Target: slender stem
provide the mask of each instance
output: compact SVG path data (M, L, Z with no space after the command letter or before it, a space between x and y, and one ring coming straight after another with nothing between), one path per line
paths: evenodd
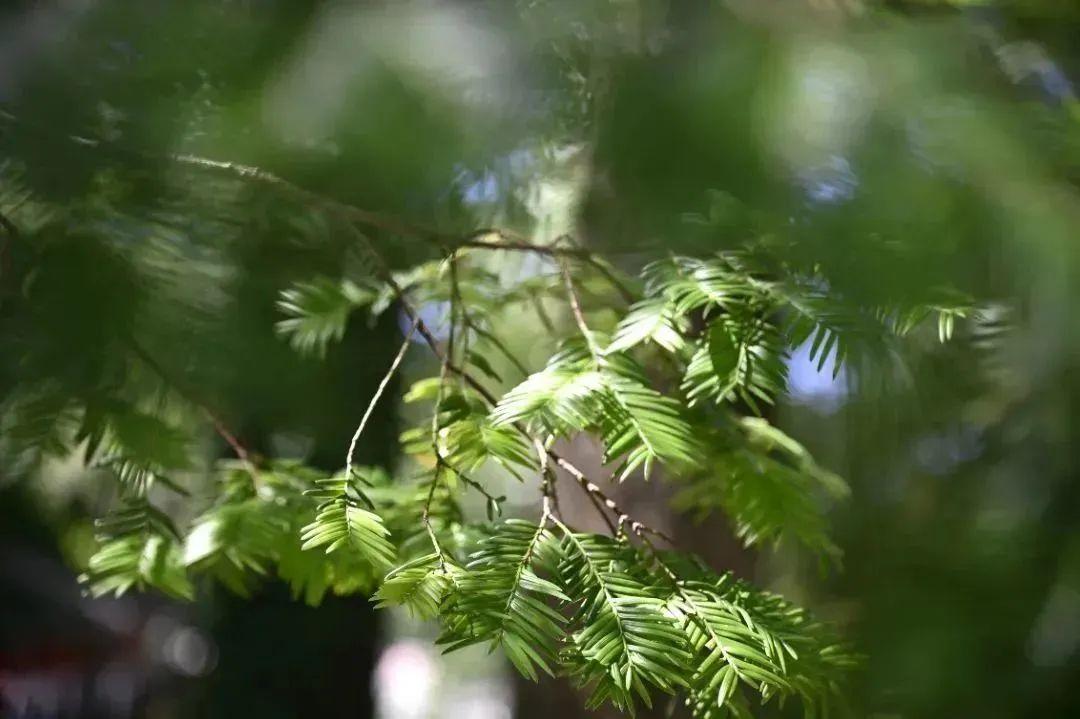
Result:
M690 615L695 622L710 638L725 660L739 678L748 683L753 683L740 669L735 659L729 651L723 640L703 616L694 598L687 592L678 576L665 561L657 548L645 533L638 531L638 536L646 546L676 592L687 606Z
M436 490L440 482L445 464L439 445L439 434L440 430L439 417L445 394L445 385L454 351L455 329L455 309L456 305L452 294L449 312L449 327L445 354L441 358L438 392L432 414L431 425L431 444L435 459L435 468L422 514L422 519L441 558L442 551L437 542L430 520L430 511ZM431 346L434 353L439 357L439 349L428 332L425 336ZM412 311L414 325L419 328L423 324L418 314ZM456 261L456 256L452 252L448 259L452 272ZM399 292L399 300L404 304L404 294Z
M479 393L489 405L494 406L498 401L496 397L465 370L453 364L449 352L445 353L441 350L437 341L413 307L377 252L368 244L368 249L378 268L383 279L387 282L403 310L416 323L416 329L441 363L443 379L446 372L453 372ZM603 511L603 506L618 514L622 521L630 520L631 528L638 527L669 542L672 542L666 535L630 518L594 484L589 481L582 471L548 447L544 447L545 454L553 461L572 475L584 489L605 520L614 535L618 530ZM429 509L435 490L434 481L424 510L423 519L430 532ZM518 422L511 425L530 442L535 438ZM442 462L436 452L437 473Z
M553 485L549 485L552 473L549 464L549 458L551 457L550 442L553 438L549 438L548 443L543 443L539 438L532 438L539 457L541 474L543 478L542 491L546 504L550 492L553 496ZM586 495L594 507L600 517L608 527L612 535L616 535L616 527L609 517L598 497L587 490ZM556 459L573 476L580 481L584 480L588 484L581 472L575 467L561 458Z
M533 444L537 451L541 481L542 506L544 515L551 515L561 518L561 509L559 508L557 491L554 481L554 476L549 464L549 446L552 436L546 444L538 438L533 438Z
M128 343L135 355L161 379L164 383L175 391L186 401L199 409L211 424L217 433L228 445L247 471L255 484L259 484L258 471L248 450L228 428L216 413L191 390L178 381L151 355L135 339L129 339Z
M112 154L119 157L142 161L168 159L181 165L230 175L281 189L301 200L336 212L354 222L397 235L413 237L445 247L534 252L554 256L577 257L591 265L611 283L627 302L634 302L635 296L592 252L580 247L554 247L530 243L514 231L498 228L482 228L474 231L464 238L429 227L406 221L398 217L365 209L308 189L260 167L185 153L179 153L162 156L129 148L115 142L69 134L50 133L23 121L9 112L0 109L0 121L16 125L50 139L60 138L78 146ZM481 238L495 236L505 241L493 242Z
M630 289L625 286L605 264L603 260L599 259L595 254L590 253L582 258L595 269L616 289L627 304L633 304L638 298Z
M469 328L485 339L486 339L508 359L522 375L528 376L529 372L525 365L513 354L497 336L477 324L467 315L465 321Z
M456 263L452 263L450 272L451 284L451 296L453 301L459 308L464 326L472 330L488 341L498 350L524 375L529 375L528 370L524 365L505 345L498 337L478 324L472 317L461 295L456 268Z
M357 443L369 420L375 407L404 358L411 343L416 327L415 320L406 334L404 339L389 368L380 382L364 413L360 422L352 436L348 449L346 459L346 477L352 477L353 460Z
M441 460L444 468L451 470L464 484L470 487L489 500L496 500L497 498L488 491L482 484L468 476L465 472L451 462L444 456L440 452Z
M254 465L251 460L249 452L215 414L208 407L202 406L200 408L211 423L219 435L229 446L240 461L244 463L245 467L250 473L254 474Z
M585 494L597 513L608 528L610 534L614 537L618 535L618 529L605 510L603 501L598 494L588 490L587 483L581 483L579 480L579 485L585 490Z
M496 251L500 250L535 253L555 257L574 257L584 259L592 254L587 250L577 247L565 247L550 245L543 245L520 240L494 242L485 240L466 239L456 243L457 247ZM480 232L488 236L495 234L501 236L507 235L505 230L481 230Z
M253 166L218 160L187 154L175 154L169 158L178 163L209 170L219 171L282 189L307 202L334 210L347 217L352 221L395 234L415 237L431 241L446 242L450 237L434 229L407 222L396 217L364 209L304 188L271 172Z
M456 247L463 247L487 250L503 250L534 253L554 257L565 257L581 259L591 266L611 284L627 303L633 303L638 297L620 281L610 269L589 250L576 246L543 245L529 242L517 235L501 229L479 229L467 238L456 243ZM493 236L499 237L503 241L496 242L475 238Z
M468 312L461 295L458 280L457 262L458 258L457 250L451 250L448 256L450 285L450 310L449 344L447 352L449 361L453 361L453 347L455 327L455 318L460 314L463 327L461 335L461 348L459 355L463 364L467 364L469 355L469 335L467 331L471 323Z
M548 332L552 334L556 332L554 325L551 319L548 315L543 305L543 299L537 294L532 294L531 299L538 318Z
M568 234L564 234L555 239L553 244L557 246L561 243L569 244L569 248L565 247L558 247L557 249L567 255L576 256L583 260L601 274L621 295L628 304L635 302L637 298L595 254L576 244L574 238ZM570 251L578 253L570 255Z
M560 261L560 268L564 284L566 288L569 302L575 321L589 348L594 360L600 362L603 354L586 322L582 308L574 286L568 267L565 262Z
M613 533L625 524L636 534L644 533L653 535L673 545L675 541L662 532L651 528L641 522L634 519L596 485L590 481L582 471L562 457L552 455L557 464L569 473L595 504L601 505L617 517L617 524L608 524Z

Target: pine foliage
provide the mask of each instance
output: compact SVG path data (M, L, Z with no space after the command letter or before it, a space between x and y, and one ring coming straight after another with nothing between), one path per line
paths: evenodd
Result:
M210 509L194 520L185 540L183 559L184 565L197 571L209 573L229 589L242 596L250 596L252 589L252 578L267 576L275 557L275 549L290 529L284 518L267 511L262 502L254 498L238 501L228 501Z
M450 651L478 643L501 646L512 663L524 675L535 680L539 670L552 676L556 649L564 619L546 601L568 599L558 587L543 575L551 575L556 560L555 539L546 527L519 520L506 520L481 541L480 548L470 556L465 572L458 576L443 615L445 631L438 641Z
M798 696L807 716L828 716L842 698L836 679L857 660L848 649L834 640L824 628L799 609L773 595L756 591L728 575L717 577L703 571L682 581L671 608L686 631L694 655L687 702L697 717L732 716L751 716L745 695L756 693L764 703L775 697Z
M358 486L356 478L343 477L318 480L315 488L305 493L319 502L314 520L301 530L302 550L325 547L327 555L346 546L374 566L381 568L393 565L396 551L388 539L389 533L378 515L361 505L373 506Z
M644 343L652 343L671 353L678 352L685 345L686 322L683 315L677 313L676 308L663 297L652 297L635 303L618 325L611 342L607 349L608 353L622 352Z
M292 346L301 353L324 356L330 343L342 339L347 321L353 310L372 303L376 298L375 294L348 280L334 282L326 277L297 284L281 293L277 308L288 317L279 321L276 328L279 335L287 338Z
M608 704L628 714L674 695L697 717L750 717L756 704L797 700L808 716L829 716L842 704L844 677L856 658L830 630L793 605L727 575L716 575L691 556L655 549L649 531L605 498L596 508L619 525L611 537L581 532L568 526L553 507L547 478L540 522L514 518L483 526L467 522L459 500L465 491L482 494L490 523L502 513L504 497L492 495L472 473L496 470L518 479L549 473L557 458L548 449L554 440L589 433L599 441L611 479L625 482L663 468L681 487L675 505L702 518L722 511L746 545L795 544L833 563L841 556L828 531L827 509L847 493L845 482L817 464L806 448L758 415L785 392L787 364L794 348L805 344L818 367L865 360L934 321L933 334L945 339L968 311L961 302L879 308L854 307L826 289L828 284L747 250L703 259L676 257L650 264L641 274L643 293L606 332L589 328L579 303L605 297L603 288L575 298L576 287L544 273L511 290L463 253L392 275L384 284L315 279L282 294L280 332L299 352L321 354L342 335L350 312L366 304L375 315L400 302L447 309L445 318L432 321L440 373L413 383L403 400L417 406L421 419L400 436L414 469L399 478L369 467L328 478L290 464L223 464L217 497L182 533L148 500L156 486L180 494L184 437L150 443L136 430L141 414L115 408L99 423L96 464L113 472L126 503L102 525L103 544L84 577L95 595L151 586L178 596L192 596L196 576L208 576L245 597L275 573L301 598L316 605L326 593L372 592L377 607L398 607L443 627L437 642L448 652L477 644L500 649L524 677L565 676L585 690L590 708ZM494 318L509 305L558 298L560 285L569 290L575 331L567 332L546 364L497 396L485 387L524 367L500 338ZM150 416L151 436L171 437L167 425Z
M129 499L119 508L97 523L98 537L102 547L90 558L86 573L80 578L89 585L91 594L98 597L107 594L122 595L133 588L143 590L153 587L178 598L191 598L193 594L192 586L183 568L180 541L180 536L169 517L142 498Z
M450 564L437 553L429 553L411 560L399 566L386 575L379 589L373 597L377 607L403 606L414 616L421 619L432 619L438 616L446 595L453 585L453 573L461 570L454 565Z
M491 414L497 427L522 422L534 430L559 436L581 431L595 431L603 439L606 462L620 461L615 473L622 480L641 467L647 475L656 461L684 463L693 461L695 446L691 427L681 415L679 402L649 387L643 371L634 361L623 355L592 356L584 340L567 341L543 370L532 375L508 392Z
M400 436L408 460L396 474L364 466L329 477L294 462L251 459L209 408L136 345L111 372L118 377L133 367L154 375L142 397L129 386L115 397L68 391L61 383L42 381L5 400L3 454L33 462L80 447L94 470L112 477L118 506L98 524L100 545L82 578L93 596L151 589L191 599L205 577L245 597L275 577L313 606L327 594L369 593L378 607L398 607L441 626L438 643L448 652L475 645L499 648L524 677L563 676L584 689L589 707L609 705L629 714L675 696L696 717L749 717L760 703L798 701L808 716L831 716L842 703L844 677L857 658L828 628L786 601L727 575L717 575L690 555L656 549L652 530L622 512L602 491L603 480L628 481L659 474L680 484L675 506L699 517L723 512L741 541L757 547L790 542L821 559L836 561L841 553L829 534L828 509L847 494L843 481L818 464L804 447L760 416L786 392L788 362L801 346L820 370L871 362L920 332L944 342L967 315L979 316L964 298L937 291L924 301L865 306L836 293L819 267L794 266L769 242L701 258L673 257L647 264L634 285L603 260L577 247L506 244L499 238L444 247L441 257L398 272L387 270L372 245L357 276L311 278L280 293L278 334L301 354L323 356L362 307L373 317L392 310L415 325L379 390L385 388L412 342L430 348L434 375L413 383L403 397L417 422ZM239 455L212 467L210 497L190 491L195 440L175 427L200 415ZM613 529L610 536L582 532L564 523L552 480L554 467L569 470ZM543 509L539 521L502 517L504 501L479 480L494 472L524 481L539 476ZM556 343L550 359L538 370L515 356L505 320L534 310ZM591 435L603 449L604 477L587 477L552 450L554 440ZM534 253L542 259L530 272L510 279L482 258L505 251ZM489 523L471 522L462 497L480 494ZM162 509L192 504L184 523Z
M568 594L578 599L574 602L575 629L563 654L563 660L578 683L593 688L588 704L594 708L608 702L625 711L633 711L636 698L651 707L653 690L670 694L685 686L684 670L691 658L686 637L667 609L663 591L654 585L631 546L611 538L573 532L564 528L560 577Z
M733 523L736 534L749 546L765 543L778 543L787 537L823 558L839 559L839 550L831 540L824 510L828 503L845 497L849 491L843 479L818 465L804 447L777 428L758 418L744 418L737 424L734 436L717 433L710 445L713 449L703 471L686 479L686 485L676 497L676 505L691 510L702 518L715 511L723 511Z
M797 697L809 715L826 715L840 699L843 673L857 660L825 627L794 606L726 575L716 576L694 558L635 546L622 538L575 532L559 520L539 524L511 519L490 528L463 568L434 552L417 558L390 573L375 598L381 606L402 605L421 617L439 617L445 627L439 642L449 651L476 644L500 646L523 675L535 681L541 673L562 673L588 691L588 705L595 708L608 703L633 715L638 704L651 707L660 695L681 695L696 717L748 716L751 700Z
M555 677L576 686L587 706L631 715L645 708L696 717L843 716L848 677L860 659L836 629L786 599L710 566L680 548L679 522L652 527L615 502L643 481L670 483L670 507L650 507L649 516L679 511L763 554L782 548L783 567L841 572L844 559L830 522L849 487L781 425L807 372L840 399L907 377L906 363L938 378L934 361L965 367L962 379L1001 384L963 416L989 428L995 417L1019 414L1032 434L1050 422L1032 410L1035 390L1067 369L1059 322L1032 322L1005 355L1002 340L1028 310L1052 320L1064 297L1076 151L1076 94L1049 56L1024 12L973 13L954 53L998 62L1009 82L991 82L994 62L971 63L991 93L963 92L966 71L939 78L914 22L889 23L888 5L909 16L916 3L821 3L824 21L865 13L853 38L746 21L748 2L720 14L605 1L598 3L443 4L431 25L427 4L375 20L412 38L480 41L461 62L442 68L380 37L361 68L336 68L319 107L251 128L251 88L266 88L270 115L313 92L293 80L311 69L303 32L293 9L252 20L221 2L196 13L154 53L155 16L132 15L115 39L113 3L96 3L72 37L10 62L12 98L0 111L0 285L0 486L79 471L94 490L77 495L100 519L80 580L89 596L155 591L190 601L211 586L251 598L276 581L312 607L332 595L357 594L436 626L440 648L497 650L527 680ZM780 122L747 123L745 108L817 108L802 80L821 76L859 102L853 110ZM365 323L402 344L388 367L342 361L369 337L336 351L334 346ZM257 35L259 52L229 53L228 34L243 26ZM336 415L370 379L377 390L346 424ZM192 71L171 51L209 28ZM263 454L309 447L322 469ZM877 45L906 66L856 62ZM342 436L341 463L325 465L324 439ZM1038 117L1012 111L1015 99L1038 95ZM288 71L266 47L298 48ZM958 384L940 396L968 403L968 386ZM385 467L358 466L359 458L392 454ZM893 76L895 88L871 93L874 79ZM948 283L995 298L986 306ZM403 422L381 428L376 407ZM685 213L703 195L712 199L702 213ZM316 406L329 391L340 393L335 407ZM1008 132L1034 117L1038 132ZM672 67L692 70L668 88ZM322 8L304 14L318 31Z

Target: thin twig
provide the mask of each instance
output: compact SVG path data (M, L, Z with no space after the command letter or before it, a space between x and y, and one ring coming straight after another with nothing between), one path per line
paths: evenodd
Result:
M567 292L570 306L576 323L587 344L594 359L599 361L603 354L587 324L568 268L564 261L559 261L560 269Z
M604 277L620 294L627 304L633 304L637 299L636 295L625 286L596 254L579 245L571 235L563 234L556 238L552 244L557 247L560 243L569 244L569 253L566 247L558 247L558 250L569 256L574 250L578 253L575 255L590 265Z
M588 250L577 247L564 247L538 244L520 240L502 241L495 242L487 240L465 239L456 243L456 247L479 249L496 251L501 250L534 253L554 257L572 257L584 259L591 254ZM483 236L489 236L493 235L504 236L507 231L501 230L482 230L478 232Z
M219 435L229 446L240 461L245 465L245 469L254 477L256 474L256 468L251 460L248 450L211 410L204 406L200 406L200 408L211 423Z
M537 315L541 323L550 334L555 334L556 330L552 321L548 315L543 305L543 300L539 295L534 293L530 296Z
M481 337L487 340L509 360L526 377L529 373L525 366L506 346L499 338L476 322L468 311L461 294L456 269L456 263L452 263L450 272L452 300L458 305L464 326L474 331Z
M478 481L470 477L462 470L451 462L444 456L442 456L442 462L445 468L449 469L466 485L470 487L487 499L491 501L498 501L498 498L493 495Z
M595 269L616 289L627 304L632 304L638 300L637 296L619 280L611 270L605 265L603 261L593 253L589 253L582 258Z
M522 375L528 376L529 372L527 368L505 345L497 336L477 324L466 314L466 322L469 328L485 339L486 339L508 359Z
M357 443L369 420L377 403L403 360L412 341L413 335L416 329L416 323L414 320L388 370L380 382L364 413L360 422L351 438L346 457L346 477L352 477L353 460Z
M338 212L350 220L366 226L400 235L413 237L454 249L465 248L529 252L556 257L571 257L583 260L599 272L619 293L626 302L633 303L637 298L593 252L579 246L563 247L531 243L512 231L499 228L483 228L470 233L465 239L428 227L408 222L397 217L361 208L302 187L273 173L254 166L185 154L170 155L173 161L195 167L224 172L286 190L298 197L316 205L321 205ZM476 239L495 235L503 240L499 242Z
M622 527L625 523L635 534L646 533L658 537L669 543L675 544L673 540L667 535L660 531L656 530L633 518L623 510L595 484L591 482L581 470L563 458L556 455L552 455L557 464L565 470L577 481L579 485L594 502L599 502L616 516L618 522L614 525L608 520L609 527L614 535L617 531L615 526Z
M166 385L170 387L186 401L199 409L211 424L217 433L227 444L242 464L254 483L259 484L257 467L251 458L250 452L228 428L218 415L192 391L175 378L134 339L130 339L128 344L132 350L146 366L150 368Z
M541 490L543 511L544 515L551 514L554 506L554 516L561 518L561 511L558 504L558 496L554 481L554 477L549 465L549 446L537 438L533 438L533 444L537 451L541 481Z
M449 313L449 322L447 356L447 361L452 361L454 354L455 330L455 319L459 314L462 319L463 329L467 329L470 323L468 314L459 288L457 269L458 254L456 250L451 250L446 259L449 265L449 272L451 291ZM467 331L463 331L460 338L461 348L458 354L462 359L462 363L467 363L469 355L469 335Z
M576 257L588 263L607 279L629 304L637 298L591 251L580 247L557 247L529 243L523 236L504 228L482 228L469 233L465 238L404 220L396 216L365 209L305 188L272 172L256 166L185 153L175 153L162 156L130 148L116 142L76 135L45 131L38 126L23 121L12 113L0 109L0 120L52 139L60 138L76 145L143 162L166 159L181 165L230 175L281 189L308 203L335 211L354 222L397 235L413 237L448 248L461 248L470 247L479 249L523 251L555 256ZM491 242L480 238L498 236L502 242Z
M449 312L449 325L446 350L441 359L438 390L431 421L431 442L436 464L422 514L422 520L442 561L442 551L437 541L430 519L430 511L436 490L440 482L445 464L439 445L439 434L440 430L439 417L445 394L445 385L454 351L455 329L455 304L452 296ZM431 346L433 351L439 356L438 348L430 334L425 329L423 334ZM418 328L424 326L419 316L413 311L413 323ZM452 252L448 259L452 269L457 258ZM400 293L397 298L404 304L404 294Z
M453 364L449 354L440 350L438 342L408 300L400 286L395 280L379 254L368 243L367 248L376 263L382 277L387 282L403 310L415 322L417 331L425 341L441 364L442 372L453 372L480 394L489 405L494 406L499 402L496 397L464 369ZM671 542L666 535L630 518L574 465L551 449L545 446L545 452L549 458L572 475L587 493L597 507L613 535L617 533L616 527L604 513L602 507L606 507L617 514L624 521L630 520L631 528L635 527ZM434 495L435 483L432 484L422 519L434 538L429 522L428 509ZM519 423L513 423L513 427L529 441L534 441L532 435ZM436 452L436 462L440 462Z
M574 258L582 260L591 266L608 281L628 304L635 302L637 297L591 250L577 246L543 245L529 242L517 235L504 230L491 228L476 231L467 238L456 243L456 247L461 247L496 251L501 250L535 253L555 258ZM475 238L493 236L504 238L497 242ZM568 239L567 235L557 239Z

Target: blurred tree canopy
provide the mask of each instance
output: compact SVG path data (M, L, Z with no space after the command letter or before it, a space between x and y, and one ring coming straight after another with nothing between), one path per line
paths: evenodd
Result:
M0 34L0 455L5 486L36 505L95 594L149 588L192 599L213 580L241 596L260 595L276 576L300 602L359 592L442 621L445 646L497 643L526 677L558 670L584 681L594 702L625 709L672 692L697 716L782 716L802 708L867 716L1068 716L1080 709L1080 554L1076 466L1077 360L1076 294L1080 109L1072 79L1080 69L1080 4L1042 0L684 0L573 0L375 3L204 0L9 5ZM738 578L678 550L685 523L655 525L623 511L619 491L652 475L677 487L672 506L762 551L753 576ZM595 505L601 525L572 526L568 504ZM582 432L597 438L591 465L569 441ZM816 609L825 626L764 588ZM97 545L87 542L85 516L99 517Z

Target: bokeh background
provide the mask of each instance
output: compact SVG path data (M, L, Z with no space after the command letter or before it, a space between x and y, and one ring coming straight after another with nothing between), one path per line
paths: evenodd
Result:
M560 683L524 684L483 651L442 658L431 645L432 629L372 608L363 597L330 598L312 609L271 580L247 600L208 585L191 604L152 595L84 598L75 578L93 547L92 524L113 496L102 473L47 448L69 408L33 402L33 388L59 386L77 397L139 391L140 381L115 360L117 338L134 335L195 387L258 452L336 471L352 429L402 336L394 316L372 326L358 317L322 363L299 357L274 334L276 296L288 283L355 264L355 237L303 202L229 172L206 171L193 156L260 167L311 191L452 232L495 225L520 228L541 242L569 231L629 272L660 253L709 253L753 236L775 236L820 263L847 296L873 304L948 286L976 298L980 311L958 324L955 342L917 341L877 366L817 367L802 348L791 357L789 396L770 416L852 484L852 497L830 512L844 567L826 571L790 550L745 552L716 517L701 524L668 509L664 483L625 489L624 503L722 566L783 592L839 624L867 658L850 691L859 717L1080 717L1080 325L1080 192L1080 5L1070 0L436 0L385 3L290 0L57 0L4 3L0 21L0 538L0 714L16 717L379 717L387 719L585 716L579 697ZM394 466L405 407L383 404L359 450L362 463ZM510 342L535 365L547 358L553 339L534 319L510 327ZM430 258L428 249L403 237L383 237L380 247L398 268ZM228 447L193 430L202 461L187 474L193 484ZM406 380L431 369L419 355L405 365ZM523 513L531 496L509 494Z

